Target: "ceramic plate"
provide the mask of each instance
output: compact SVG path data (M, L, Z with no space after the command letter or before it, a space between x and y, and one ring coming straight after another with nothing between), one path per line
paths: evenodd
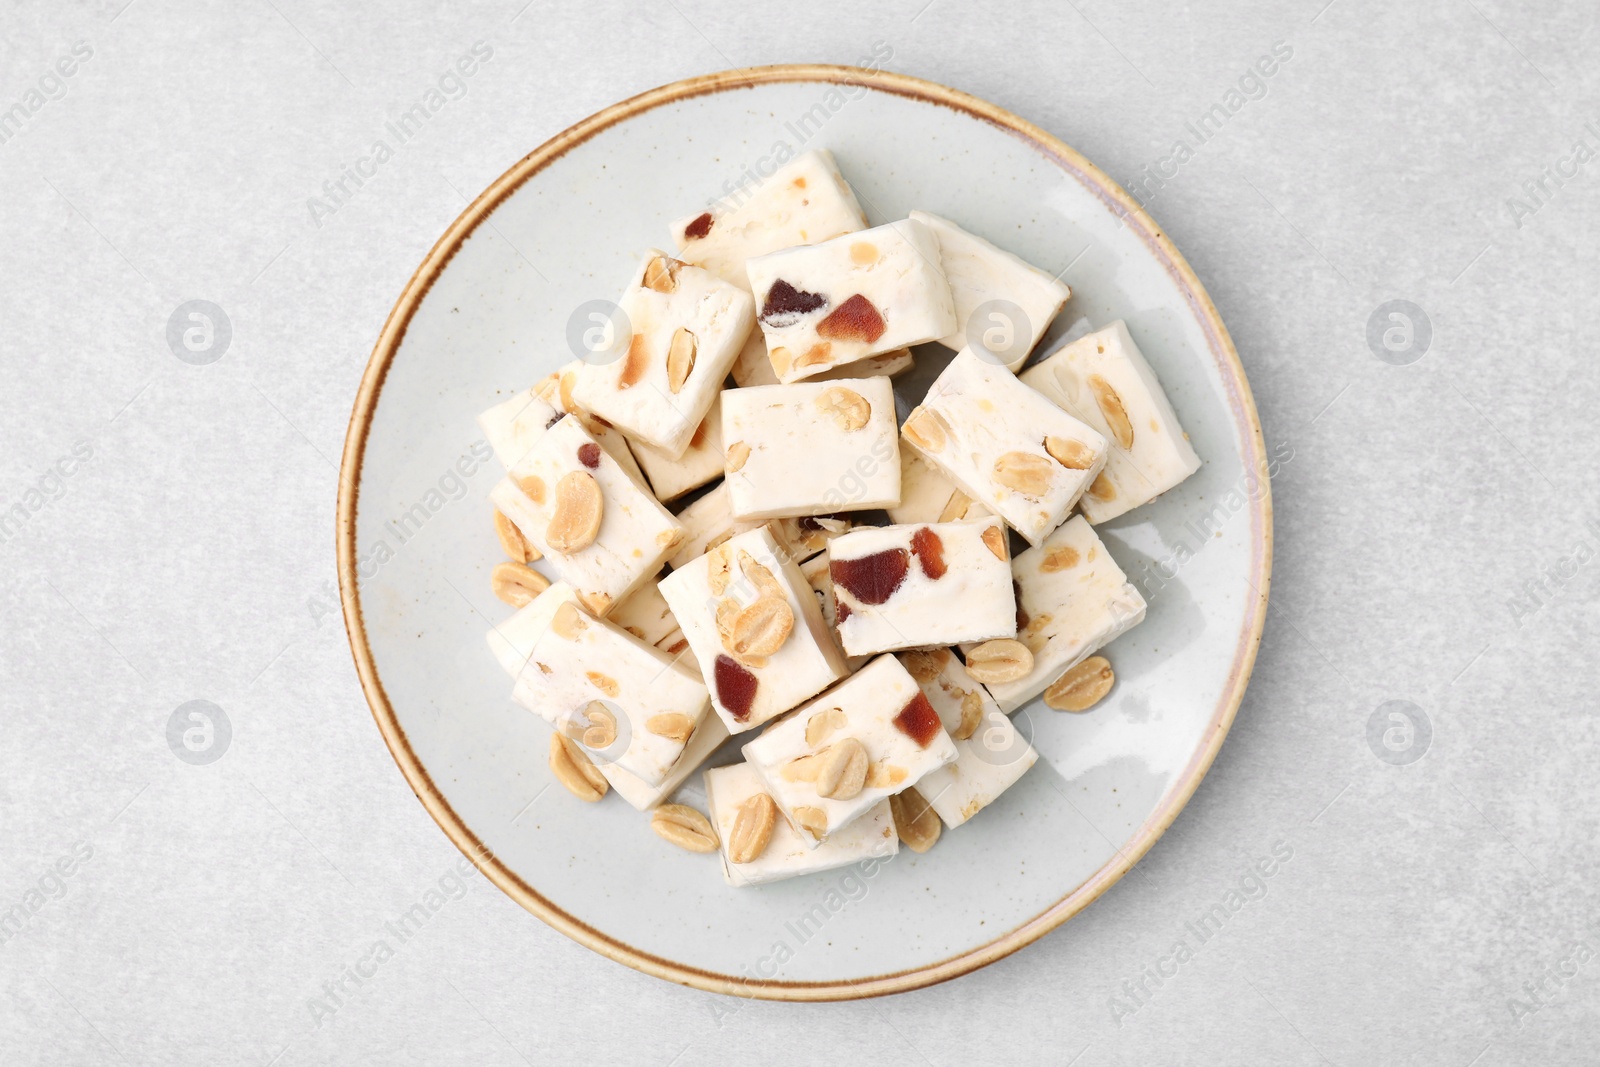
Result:
M1190 797L1225 737L1249 676L1265 611L1272 539L1265 456L1249 389L1227 333L1199 282L1165 236L1118 186L1058 139L983 101L912 77L849 68L789 66L724 73L672 84L610 107L538 148L485 191L441 238L402 294L377 344L355 405L342 465L338 544L346 617L358 671L382 734L415 792L445 831L510 897L589 948L649 973L710 990L784 1000L871 996L926 985L968 972L1028 944L1083 909L1145 853ZM1081 716L1028 706L1014 720L1043 758L993 806L920 857L906 850L866 875L851 869L740 891L724 885L716 858L671 848L619 796L586 806L553 784L546 765L548 726L509 700L510 684L485 645L484 632L511 612L489 592L489 571L500 559L485 494L501 474L474 426L477 412L570 360L569 321L585 301L615 299L643 249L671 245L667 227L800 149L831 148L874 225L929 209L1064 277L1075 293L1044 345L1079 324L1125 319L1162 380L1205 466L1157 502L1099 529L1110 550L1150 602L1147 621L1109 648L1120 681L1105 703ZM947 352L925 345L915 381L924 386ZM700 804L698 774L686 786Z

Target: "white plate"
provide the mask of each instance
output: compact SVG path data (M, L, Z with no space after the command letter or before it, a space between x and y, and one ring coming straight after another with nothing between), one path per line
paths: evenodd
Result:
M1187 801L1221 744L1249 676L1265 611L1272 544L1266 461L1249 389L1225 329L1196 278L1151 220L1111 181L1061 142L998 108L941 86L898 75L837 67L793 66L730 72L673 84L610 107L535 150L479 197L440 240L401 296L377 344L355 405L341 478L339 562L352 650L377 722L413 789L447 833L515 900L578 941L643 971L710 990L783 999L833 999L893 992L955 977L1018 949L1082 909L1144 853ZM866 878L838 871L752 890L725 887L715 858L672 849L618 796L585 806L552 784L546 763L547 725L509 700L510 684L485 646L484 630L511 612L489 593L489 569L501 559L484 495L500 475L473 423L478 411L569 360L568 319L584 301L614 298L645 247L669 245L668 221L700 210L749 168L769 167L777 150L830 147L876 225L920 208L945 216L1067 279L1075 292L1051 336L1083 318L1095 326L1123 317L1156 369L1206 465L1157 502L1100 529L1111 551L1151 602L1147 620L1108 650L1120 680L1108 701L1083 716L1033 706L1016 714L1043 759L993 806L920 857L906 850Z

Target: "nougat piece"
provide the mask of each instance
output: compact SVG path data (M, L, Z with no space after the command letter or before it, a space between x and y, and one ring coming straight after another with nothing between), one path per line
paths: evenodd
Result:
M747 269L758 309L757 321L765 339L772 368L780 382L791 383L865 358L930 341L957 329L953 299L941 268L937 242L926 226L911 220L902 220L814 245L792 248L748 260Z
M632 806L641 811L648 811L666 800L696 771L700 769L711 755L730 736L720 718L713 714L707 714L695 729L678 760L662 781L653 785L624 770L614 763L597 762L597 767L616 792ZM679 662L685 666L692 665L690 658Z
M900 449L901 467L901 499L899 505L886 508L891 521L898 524L943 522L984 518L992 513L973 500L938 469L902 440Z
M862 527L832 540L828 549L829 567L836 604L836 631L847 655L856 656L903 649L942 646L1016 635L1016 610L1006 530L999 518L991 517L983 521Z
M658 571L683 537L683 527L591 437L578 420L568 416L552 425L522 462L519 476L504 479L489 493L492 502L544 556L559 577L571 585L591 612L602 615Z
M1062 347L1022 375L1022 381L1101 433L1110 442L1106 464L1078 504L1092 525L1107 521L1151 500L1182 482L1202 465L1155 374L1121 319Z
M736 536L670 573L659 585L711 689L713 707L731 733L738 734L758 727L827 687L846 673L844 661L828 634L813 593L794 563L782 550L768 529L762 527Z
M956 751L938 716L915 681L893 655L882 655L743 746L744 758L758 770L776 804L813 844L842 830L891 795L917 784L927 772L956 760Z
M640 442L634 442L634 453L657 499L666 503L723 476L723 443L721 435L721 404L719 392L683 454L675 458L655 446Z
M903 427L904 439L976 501L1003 518L1031 544L1038 545L1063 521L1107 461L1107 442L1103 436L1025 384L1005 368L964 349L932 384L922 404L911 412Z
M873 858L893 857L898 851L898 839L888 801L884 800L851 824L819 845L810 841L779 811L759 852L736 863L733 851L736 841L743 843L743 834L735 835L741 812L752 799L767 791L759 773L746 762L707 770L704 775L705 790L712 823L720 839L723 870L726 884L736 887L762 885L805 874L822 872Z
M908 216L924 224L934 234L940 250L941 263L952 292L957 322L956 330L938 340L954 350L982 347L984 354L1016 373L1072 294L1070 288L1056 278L939 216L913 209Z
M885 507L900 502L900 467L894 398L889 378L880 377L838 382L803 383L728 390L723 399L723 433L730 509L735 520L823 515Z
M987 688L1007 714L1036 697L1061 675L1143 620L1147 605L1083 516L1074 516L1042 543L1014 557L1012 568L1018 596L1018 639L1033 652L1033 669L1026 675L1009 683L990 683Z
M708 209L676 221L671 228L681 261L705 268L730 283L749 289L746 264L750 258L797 246L824 241L866 228L866 217L829 150L807 151L788 162L763 181L725 187L726 196Z
M955 744L957 760L927 773L916 788L949 828L958 827L1001 795L1037 762L1038 755L984 687L970 677L961 661L947 648L900 653L899 659L919 685Z
M572 586L558 581L528 605L530 621L542 628L517 678L512 698L588 748L599 762L613 762L648 785L662 783L682 755L689 738L709 712L707 686L694 673L673 662L671 658L613 624L584 611Z
M588 355L578 373L572 397L586 410L607 420L633 439L655 446L670 458L680 458L701 425L752 328L754 309L750 294L708 272L651 249L643 258L618 303L632 330L625 349L619 339L614 349Z

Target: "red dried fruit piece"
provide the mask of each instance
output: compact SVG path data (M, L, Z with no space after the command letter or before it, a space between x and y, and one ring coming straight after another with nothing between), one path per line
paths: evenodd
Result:
M799 290L789 283L779 279L769 289L759 317L763 323L780 327L790 325L799 315L818 310L827 304L827 299L822 295Z
M903 733L917 743L920 748L927 748L942 729L941 721L924 694L919 691L893 719L893 725Z
M850 297L831 312L817 325L817 335L828 339L871 343L877 341L886 330L885 320L872 303L859 293Z
M851 610L848 604L841 601L836 600L835 611L835 628L842 625L851 615Z
M732 658L724 654L719 654L714 663L714 681L719 702L739 723L748 720L759 682L756 676Z
M908 550L896 548L853 559L831 561L829 569L833 583L849 592L857 600L866 604L876 605L885 603L904 580L908 572L910 556Z
M579 447L577 454L579 460L583 466L592 470L598 468L600 455L600 448L596 443L586 442Z
M687 238L698 239L706 237L712 228L713 220L712 215L708 212L698 216L687 225L684 232Z
M923 572L929 579L938 580L948 571L943 558L943 547L941 538L928 527L923 527L912 535L911 544Z
M1013 580L1013 590L1016 607L1016 622L1019 633L1028 626L1030 619L1022 604L1022 596L1019 583Z

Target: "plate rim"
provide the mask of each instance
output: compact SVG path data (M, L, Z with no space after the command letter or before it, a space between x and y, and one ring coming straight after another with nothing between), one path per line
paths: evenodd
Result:
M1186 260L1145 210L1105 173L1055 136L990 102L934 82L896 72L823 64L782 64L722 71L675 81L612 104L560 132L507 169L452 222L411 276L385 322L367 364L355 398L341 458L335 535L342 608L351 651L364 694L385 742L413 792L446 835L486 877L520 905L569 938L610 959L667 981L726 995L782 1001L828 1001L876 997L925 987L965 975L1031 944L1087 907L1139 861L1175 820L1203 780L1232 725L1252 672L1265 621L1273 555L1272 507L1263 434L1247 378L1231 338L1212 301ZM387 696L367 640L357 579L356 515L362 466L371 424L387 373L418 307L459 248L482 221L523 184L567 152L614 125L661 106L707 94L782 82L817 82L879 90L958 110L1022 139L1087 187L1140 238L1177 284L1208 339L1250 468L1258 474L1262 490L1251 503L1251 582L1258 596L1241 629L1226 685L1207 726L1208 735L1129 842L1115 848L1115 856L1082 883L1039 914L990 941L934 963L875 976L829 981L779 981L724 974L667 959L626 944L562 910L500 861L454 811L412 749Z

